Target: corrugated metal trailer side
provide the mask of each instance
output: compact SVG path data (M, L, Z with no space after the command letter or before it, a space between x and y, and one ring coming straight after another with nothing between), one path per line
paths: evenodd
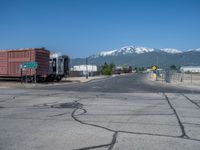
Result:
M1 53L0 51L0 75L7 75L7 52L6 51L2 51Z
M41 75L43 77L47 77L49 73L49 60L50 52L46 50L36 50L35 53L35 61L38 62L37 75Z
M42 48L27 48L29 49L12 50L8 50L0 51L0 62L2 62L0 66L0 76L3 77L19 77L21 76L21 72L20 65L24 62L32 61L36 61L38 64L37 72L37 76L45 77L48 75L49 69L49 51ZM23 75L33 76L35 74L35 70L33 69L26 69L24 70L23 71Z

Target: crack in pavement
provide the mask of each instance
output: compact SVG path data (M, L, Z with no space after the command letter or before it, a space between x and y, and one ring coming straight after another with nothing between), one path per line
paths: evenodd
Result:
M20 120L34 120L38 121L36 120L47 121L52 121L50 120L55 121L63 121L61 122L72 121L70 119L66 120L67 119L63 120L65 119L61 120L49 118L48 119L38 118L25 118L19 117L21 118L17 117L19 118L15 117L9 117L5 116L1 117L0 115L0 119L7 119L11 120L9 119Z
M161 116L159 115L164 116L166 115L166 116L170 115L174 115L174 113L169 113L163 114L165 113L161 114L133 114L129 113L131 114L87 114L87 116L155 116L153 115L158 116L156 115Z
M75 108L71 114L71 117L76 121L82 124L99 128L104 129L106 130L114 133L112 138L112 142L108 144L104 144L95 146L88 147L76 149L77 150L86 150L93 149L97 148L108 147L108 150L112 150L117 140L117 136L119 133L123 133L137 135L144 135L153 136L164 137L175 138L179 138L189 140L196 141L200 141L200 139L192 138L191 138L187 135L186 134L183 124L180 119L175 109L172 105L167 96L165 93L163 93L170 107L173 111L175 113L173 113L176 117L177 119L182 132L182 135L180 136L176 136L160 134L147 133L141 132L135 132L119 130L115 130L99 125L91 123L88 123L81 120L76 117L87 113L87 110L83 108L83 105L80 105L76 108ZM84 112L77 114L76 114L77 110L81 110ZM170 115L172 115L171 113Z
M200 126L200 124L198 123L193 123L183 122L183 124L193 125L196 126Z
M108 150L112 150L115 144L117 139L118 131L115 131L113 135L111 143L109 145Z
M38 104L33 105L33 108L40 109L46 108L50 108L52 105L53 104L58 104L58 101L54 101L56 102L50 102L46 103Z
M110 122L104 121L95 121L97 120L93 121L84 119L85 122L100 123L107 123L122 124L131 124L140 125L144 125L148 126L148 125L152 126L152 125L167 126L173 126L173 127L178 125L175 124L171 124L157 123L156 124L154 123L141 122L133 121L129 122L131 121L127 122L123 121L108 121Z
M98 148L104 147L108 147L108 150L112 150L114 146L115 142L116 143L118 131L113 130L99 125L88 123L82 121L76 118L77 115L75 114L77 110L78 110L80 109L84 111L82 114L87 112L87 110L83 109L81 105L79 108L75 108L71 114L71 117L76 121L82 124L95 127L107 130L107 131L114 132L111 143L107 144L105 144L94 146L82 148L76 149L77 150L86 150ZM78 115L80 115L79 113Z
M73 115L75 116L79 116L84 114L87 113L87 110L82 108L79 109L84 111L83 112L79 114Z
M13 100L17 97L15 96L13 96L13 97L5 99L0 101L0 103L3 102L5 102Z
M99 148L106 147L110 146L110 144L101 144L103 145L99 145L87 147L75 149L73 150L87 150Z
M92 149L101 148L106 147L104 148L108 147L108 149L106 150L112 150L114 146L114 145L116 142L117 137L118 133L118 131L115 131L113 135L112 140L109 144L105 144L93 146L81 148L75 149L73 150L88 150Z
M82 124L95 127L101 128L107 130L107 131L116 132L115 130L110 129L103 126L98 125L90 123L87 123L80 120L76 118L76 114L75 114L77 110L81 109L83 108L76 108L76 110L75 108L71 114L71 117L76 121Z
M147 133L126 131L120 130L114 130L110 128L105 127L97 124L85 122L76 117L79 116L83 115L87 113L87 110L83 108L84 106L84 105L80 103L78 104L79 101L85 99L83 98L77 98L78 100L73 103L69 103L72 104L76 104L78 105L73 105L74 108L72 109L71 116L74 120L82 124L99 128L104 129L113 133L112 139L110 143L87 147L76 149L77 150L84 150L100 148L107 148L108 150L112 150L114 147L117 141L118 134L121 133L137 135L157 136L160 137L178 138L180 138L188 140L199 141L200 141L200 139L197 139L188 137L185 131L183 124L180 119L176 110L171 103L168 97L165 93L163 93L170 107L173 111L175 113L163 114L131 114L134 115L175 115L177 119L182 132L182 135L180 136L176 136L160 134ZM53 108L57 108L55 107L51 107L53 106L51 105L58 106L58 102L57 101L55 102L46 103L44 104L34 105L34 107L42 107ZM64 112L66 113L62 113L50 116L48 117L53 117L65 115L66 114L70 112ZM68 105L65 105L65 103L61 103L62 105L68 108ZM113 115L111 114L103 114L106 115ZM123 115L128 115L126 114L120 114ZM117 114L112 114L115 115L119 115ZM52 119L47 119L50 120L54 120ZM27 118L26 118L24 119L29 119ZM20 96L19 94L18 96ZM90 115L89 113L88 115ZM31 119L33 119L32 117Z
M54 115L46 116L49 117L53 117L62 116L70 113L68 112L64 112L66 113L62 113Z
M176 117L182 133L182 135L180 135L180 137L185 138L189 138L189 137L186 133L184 127L184 126L181 121L176 110L172 105L168 97L164 92L163 94L168 103L170 107L173 111Z
M11 98L8 98L0 101L0 103L9 101L14 100L19 97L24 96L31 96L29 95L34 96L38 96L36 97L41 96L41 97L46 96L57 96L58 94L62 94L60 93L55 93L43 95L41 94L35 94L28 92L24 92L24 93L10 94L10 96L13 95ZM9 95L7 94L0 94L3 95Z
M180 119L175 109L172 105L169 99L165 93L163 93L170 107L173 111L173 113L165 114L132 114L133 116L140 115L175 115L177 119L182 132L182 135L180 136L176 136L160 134L147 133L143 132L135 132L119 130L114 130L110 128L105 127L97 124L85 122L77 118L77 116L79 116L83 115L87 113L87 110L83 108L84 105L78 102L84 99L85 98L76 98L79 99L73 102L75 103L63 103L59 104L57 101L43 104L35 105L33 106L35 107L39 107L58 108L73 108L73 110L71 114L71 117L76 121L82 124L99 128L112 132L113 132L113 134L111 142L107 144L104 144L93 146L82 148L76 149L79 150L84 150L100 148L104 147L108 149L108 150L112 150L117 140L117 137L119 133L131 134L136 135L141 135L154 136L163 137L176 138L180 138L188 140L200 141L200 139L197 139L188 137L185 131L183 124ZM70 112L64 112L66 113L62 113L50 116L48 117L53 117L65 115L66 114ZM118 114L114 114L112 115L117 115ZM126 115L128 114L124 114L122 115ZM78 111L79 109L79 113ZM80 111L81 109L81 113ZM107 113L106 115L108 115ZM111 115L113 114L109 114ZM130 115L129 113L128 115ZM74 107L71 107L72 106Z
M193 141L200 141L200 139L193 138L189 138L177 136L168 135L160 134L146 133L140 132L136 132L126 131L121 130L117 131L120 133L124 133L138 135L146 135L151 136L166 137L173 138L177 138L181 139L179 138Z
M200 105L198 103L191 99L187 96L183 94L180 94L183 96L192 103L195 104L199 109L200 107Z

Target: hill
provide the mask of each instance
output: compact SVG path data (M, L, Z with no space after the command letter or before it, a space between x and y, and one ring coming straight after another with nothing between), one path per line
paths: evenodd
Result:
M195 66L200 65L200 49L191 49L187 51L183 52L179 50L170 48L160 49L149 48L141 47L128 46L122 48L109 51L103 51L99 53L92 55L88 57L88 64L93 64L100 65L104 64L104 62L110 63L112 62L116 64L117 65L121 65L126 64L135 67L145 67L158 64L159 67L166 68L172 65L181 66L190 65ZM71 60L71 66L76 65L85 64L86 60L85 58L77 58Z

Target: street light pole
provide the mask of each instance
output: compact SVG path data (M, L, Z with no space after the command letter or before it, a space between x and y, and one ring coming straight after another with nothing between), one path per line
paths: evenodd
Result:
M156 64L158 68L158 55L156 58Z

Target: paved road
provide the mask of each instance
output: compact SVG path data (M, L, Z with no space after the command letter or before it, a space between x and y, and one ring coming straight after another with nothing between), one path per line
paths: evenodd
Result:
M84 150L88 149L129 150L166 150L170 149L177 150L189 150L187 149L199 150L200 144L200 94L197 90L193 91L159 84L145 80L145 74L133 74L135 75L120 76L98 80L83 84L69 85L49 86L40 88L28 89L0 89L0 150L67 150L75 149Z
M69 91L88 92L103 92L110 93L108 92L115 93L137 93L135 92L154 93L164 92L173 93L200 93L200 91L199 90L195 90L180 88L181 87L172 86L160 83L152 82L148 80L148 74L144 74L140 73L142 74L137 74L121 75L109 78L102 79L98 79L87 83L83 83L70 85L63 85L51 86L43 87L40 89L47 90L56 90Z

